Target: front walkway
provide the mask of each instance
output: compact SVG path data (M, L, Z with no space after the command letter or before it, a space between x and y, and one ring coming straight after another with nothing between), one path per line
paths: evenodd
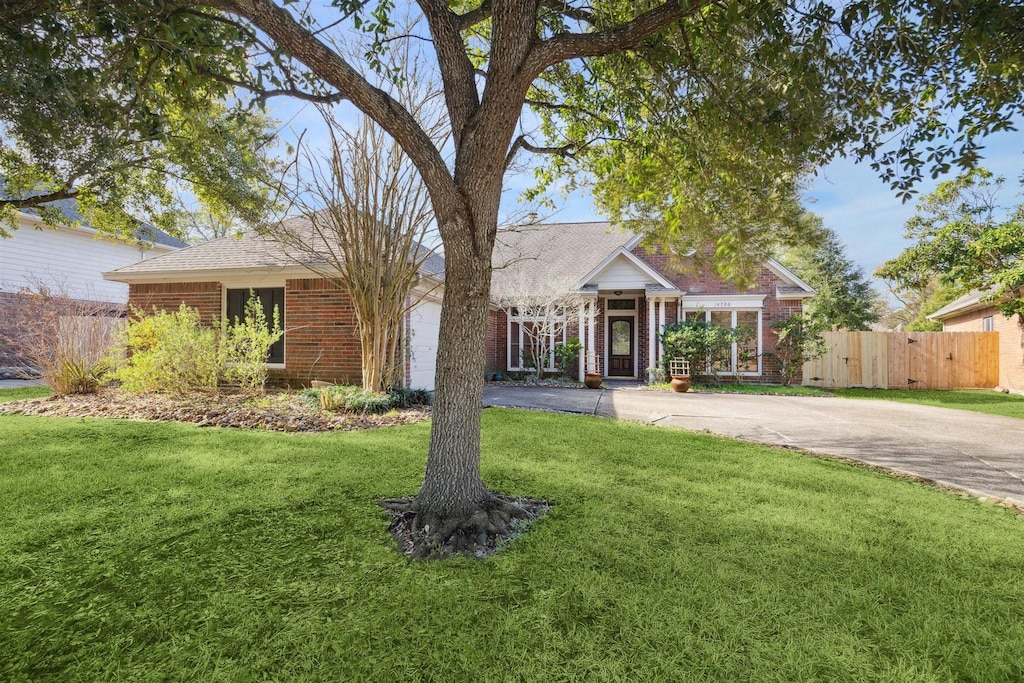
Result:
M842 398L689 393L683 394L622 388L595 390L488 386L484 390L484 406L520 407L587 414L712 433L771 445L792 447L847 458L918 477L974 494L1024 505L1024 420L949 409L873 400L854 400Z

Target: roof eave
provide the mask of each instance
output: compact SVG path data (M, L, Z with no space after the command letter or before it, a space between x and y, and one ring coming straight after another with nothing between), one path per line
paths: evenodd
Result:
M290 275L294 274L306 277L323 277L306 267L297 265L287 266L251 266L239 268L202 269L186 270L157 270L137 272L122 272L118 269L101 273L104 280L133 284L177 282L202 282L215 281L225 278L234 278L248 276Z
M763 265L781 279L790 283L795 286L800 287L811 295L815 294L815 290L808 284L801 279L793 272L774 259L769 258Z

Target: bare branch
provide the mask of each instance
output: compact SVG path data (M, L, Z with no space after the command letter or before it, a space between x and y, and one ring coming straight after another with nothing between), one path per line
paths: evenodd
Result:
M446 0L417 0L427 22L433 39L456 146L460 146L462 134L468 122L478 109L480 104L475 79L475 69L470 59L460 32L454 21L455 15L450 11Z
M371 84L350 64L292 16L288 10L277 6L270 0L204 0L207 6L244 17L341 94L386 130L398 143L421 171L439 213L445 211L458 195L453 179L439 151L408 110L394 98Z
M670 0L639 15L629 22L615 28L591 33L560 33L534 47L523 73L532 80L550 66L569 59L601 56L636 47L645 39L660 30L686 17L698 14L703 8L715 4L713 0Z
M568 325L578 318L584 303L583 295L571 280L557 277L545 278L541 281L520 273L519 277L504 279L496 284L494 299L497 306L501 308L522 334L523 343L521 347L516 339L513 343L513 357L509 360L516 363L518 367L535 372L538 379L547 371L554 370L555 348L562 343Z
M506 171L513 161L519 150L525 150L532 153L555 155L570 159L575 158L575 145L571 144L563 146L538 146L530 143L525 135L520 135L512 144L506 157L504 167Z

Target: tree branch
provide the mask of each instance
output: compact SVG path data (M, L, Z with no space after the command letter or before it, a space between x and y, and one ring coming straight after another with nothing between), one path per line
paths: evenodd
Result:
M590 33L561 33L534 46L523 72L531 80L551 66L570 59L601 56L635 47L645 39L660 30L686 17L695 15L705 7L715 4L714 0L670 0L639 15L629 22L612 29Z
M525 135L519 135L511 146L506 156L504 167L506 171L510 166L519 150L525 150L532 153L539 154L548 154L560 156L571 159L575 158L575 152L576 146L572 144L561 146L538 146L530 143Z
M12 207L16 209L30 209L45 203L70 199L74 199L77 193L73 188L68 187L46 193L38 194L27 197L0 197L0 206L5 206Z
M580 8L570 6L565 0L542 0L541 4L544 8L574 20L592 25L596 25L596 18L593 13Z
M612 120L586 108L572 106L562 103L555 103L531 98L527 98L524 103L537 109L545 109L555 111L567 111L585 115L608 126L614 126L615 124Z
M443 158L433 142L411 114L401 103L379 88L375 87L342 57L314 35L310 29L302 25L285 9L279 7L269 0L204 0L203 5L243 17L305 65L318 77L338 90L340 94L369 116L393 137L418 168L435 201L435 207L441 209L449 204L456 188Z
M480 23L491 17L492 7L492 0L483 0L479 6L460 15L450 11L452 19L454 25L459 32L464 31L479 23Z
M199 69L199 73L218 82L253 93L258 101L263 103L272 98L283 96L293 97L305 101L321 104L336 104L346 99L342 93L320 95L303 91L296 88L261 89L249 83L224 76L205 69Z
M446 0L416 0L426 18L433 39L438 63L440 69L455 145L459 147L467 123L480 106L475 80L475 69L468 55L461 34L454 21L455 15L450 11Z

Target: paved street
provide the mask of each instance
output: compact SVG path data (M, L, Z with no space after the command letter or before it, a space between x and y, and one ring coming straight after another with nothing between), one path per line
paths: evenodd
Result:
M556 410L644 422L656 425L708 432L755 442L792 447L849 458L921 477L979 495L1006 499L1024 506L1024 421L963 411L882 401L818 397L774 396L660 392L634 389L592 390L489 386L485 387L484 405Z

